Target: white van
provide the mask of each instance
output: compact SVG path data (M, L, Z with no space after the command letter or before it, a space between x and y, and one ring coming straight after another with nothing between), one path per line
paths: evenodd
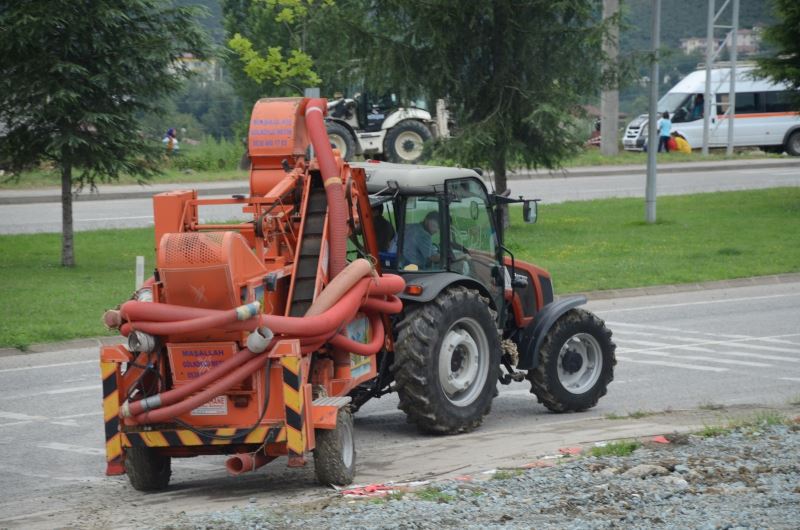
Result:
M774 83L770 80L754 78L752 65L739 65L737 69L736 86L734 136L734 147L753 146L769 151L780 152L784 150L791 155L800 156L800 113L791 110L791 92L789 86ZM668 111L673 124L672 130L682 134L693 149L701 148L703 140L703 104L706 80L706 69L698 69L685 77L662 97L658 103L658 114ZM711 71L711 96L712 102L709 141L709 147L723 147L727 145L728 118L724 115L728 108L730 68L718 68ZM627 127L623 139L623 147L627 150L642 150L647 137L648 114L643 114L634 119Z

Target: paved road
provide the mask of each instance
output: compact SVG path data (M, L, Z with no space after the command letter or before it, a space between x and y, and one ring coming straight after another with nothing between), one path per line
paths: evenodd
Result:
M534 198L541 198L544 204L575 200L585 200L609 197L644 197L645 175L643 170L638 174L605 174L601 176L575 176L565 177L555 172L551 177L508 181L513 194ZM695 169L691 171L663 173L658 178L658 195L674 195L692 193L764 188L783 186L800 186L800 166L787 166L768 168L744 168L719 171L705 171ZM140 227L152 225L152 204L150 199L80 201L74 204L74 220L76 230L92 230L106 228ZM39 203L35 204L0 204L0 234L46 232L59 232L61 228L61 208L59 203ZM205 222L242 218L240 207L207 207L200 210L201 219Z
M360 482L418 477L427 473L450 475L485 469L511 462L526 462L545 451L568 443L623 437L645 432L670 432L668 423L632 425L601 419L610 414L750 403L781 405L800 394L800 282L591 302L589 307L606 320L618 345L617 377L597 408L583 414L551 415L528 394L527 383L503 387L485 424L474 434L450 437L421 436L406 423L393 394L367 404L356 417ZM105 526L137 526L130 521L138 514L162 510L207 510L253 500L258 503L284 495L323 496L325 490L313 487L313 469L290 470L278 461L256 474L235 479L225 476L220 456L176 461L171 491L155 495L141 495L130 488L123 477L104 478L103 441L96 348L0 357L0 492L0 527Z

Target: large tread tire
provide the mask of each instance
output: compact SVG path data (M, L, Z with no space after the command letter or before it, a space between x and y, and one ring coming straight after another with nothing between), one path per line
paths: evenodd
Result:
M792 156L800 156L800 130L794 132L787 138L785 149L788 154Z
M125 453L125 470L130 482L134 489L145 492L161 491L167 488L171 475L171 457L159 454L156 450L146 447L129 447Z
M355 140L348 129L341 124L334 121L328 121L326 124L326 128L330 142L340 151L342 158L346 161L351 162L356 152Z
M315 430L316 447L313 452L316 478L321 484L343 486L351 484L355 478L356 468L356 454L354 442L354 430L352 414L348 407L338 410L336 428L332 430L320 429Z
M413 423L423 432L434 434L453 434L472 431L477 428L490 411L492 400L497 393L497 384L500 373L500 357L501 347L494 314L487 301L479 292L460 286L454 286L442 291L432 302L407 306L403 320L397 326L398 333L395 345L395 358L392 368L400 401L398 408L405 412L409 422ZM487 346L486 351L480 353L481 362L485 363L485 377L481 378L482 367L467 392L476 397L462 406L450 400L439 379L439 358L444 337L463 318L479 324L485 335Z
M420 162L423 153L422 145L431 139L432 135L427 126L421 122L414 120L405 120L400 122L389 130L386 136L384 151L389 162L398 163L407 163L412 164Z
M603 321L591 312L581 309L572 309L560 317L547 333L539 352L539 361L536 368L528 372L527 378L531 383L531 392L537 396L539 402L553 412L574 412L586 410L595 406L600 398L607 393L607 386L613 381L613 368L616 364L615 350L616 346L612 340L612 334ZM582 393L574 393L566 389L561 381L558 368L559 354L567 341L579 334L587 334L592 336L600 347L602 364L596 381Z

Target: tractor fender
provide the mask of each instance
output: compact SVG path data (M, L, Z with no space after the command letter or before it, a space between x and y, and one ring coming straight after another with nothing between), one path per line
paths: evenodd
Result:
M396 126L401 121L409 119L425 122L431 122L432 118L430 112L414 107L409 107L405 108L400 108L388 115L381 125L381 129L386 130Z
M397 296L406 302L425 303L431 301L442 291L452 285L460 285L476 290L489 299L493 309L496 309L491 295L484 285L470 277L456 273L448 272L439 272L428 274L401 274L406 282L406 286L417 285L421 287L422 291L420 295L412 295L404 291Z
M535 320L520 332L516 341L518 347L519 357L517 368L521 370L530 370L536 368L539 358L539 350L549 330L564 313L587 302L587 297L580 295L561 298L543 307L541 311L537 313Z

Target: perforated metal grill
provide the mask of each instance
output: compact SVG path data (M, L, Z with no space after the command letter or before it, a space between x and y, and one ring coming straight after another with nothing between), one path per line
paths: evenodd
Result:
M189 265L207 265L223 263L223 252L222 243L225 232L195 232L193 233L181 233L165 234L163 238L164 244L164 251L161 257L160 267L183 267Z

